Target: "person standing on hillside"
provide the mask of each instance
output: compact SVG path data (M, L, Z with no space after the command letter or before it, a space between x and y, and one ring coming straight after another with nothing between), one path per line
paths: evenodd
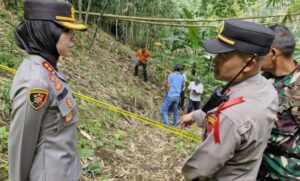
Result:
M264 62L262 66L263 74L273 85L278 92L279 100L279 111L277 114L278 119L275 123L275 125L271 132L271 136L264 154L261 167L258 176L258 180L264 181L265 180L300 180L300 174L299 170L300 160L300 102L299 98L300 94L300 66L293 58L293 53L295 49L296 41L294 36L286 26L279 24L270 27L275 34L275 39L269 52L265 57Z
M258 173L264 150L266 147L271 130L277 117L276 113L278 109L278 99L276 90L260 73L263 58L269 51L274 38L274 34L270 29L255 23L251 22L235 20L227 20L224 24L216 39L205 41L203 45L206 51L210 53L217 54L213 59L215 79L230 83L225 87L218 87L214 95L213 99L209 99L210 103L214 103L221 99L220 104L207 104L200 110L195 111L182 117L179 124L186 126L195 122L204 127L203 141L191 157L187 158L183 167L182 171L186 179L195 181L200 180L220 180L231 181L235 180L244 181L255 181Z
M196 63L193 63L191 70L192 71L190 71L192 76L195 77L196 75Z
M191 82L188 87L188 91L190 92L189 103L189 104L188 108L187 113L190 113L193 109L194 107L194 110L198 110L200 106L201 96L203 92L204 88L203 84L200 81L200 77L196 77L195 80L196 81Z
M161 108L161 114L165 125L169 125L168 110L169 108L173 113L173 123L174 127L176 125L179 118L178 105L181 91L184 85L184 78L180 71L181 71L182 67L180 64L176 64L174 67L174 72L170 74L169 73L168 80L164 85L164 86L167 91L166 96L165 94L165 99Z
M184 85L181 91L180 96L178 107L179 110L180 108L183 112L185 109L184 110L185 96L185 92L187 81L188 81L187 78L186 74L184 73L185 69L185 67L183 64L181 71L179 72L183 75L184 79Z
M144 45L142 45L140 49L137 50L135 54L138 59L138 61L135 66L135 71L134 75L137 76L138 76L138 70L139 66L142 66L143 67L143 71L144 81L147 82L148 80L147 67L149 60L150 56L150 52L147 50L146 49Z
M63 2L47 1L24 1L24 21L17 25L14 32L15 39L19 47L27 52L27 54L17 71L12 84L10 95L12 103L11 122L8 144L9 176L9 181L79 181L82 169L77 149L76 138L77 128L76 124L78 120L77 109L77 105L67 81L63 74L57 67L57 63L60 56L68 57L72 55L72 52L75 45L74 40L73 30L87 30L86 26L76 21L75 16L75 12L71 4Z

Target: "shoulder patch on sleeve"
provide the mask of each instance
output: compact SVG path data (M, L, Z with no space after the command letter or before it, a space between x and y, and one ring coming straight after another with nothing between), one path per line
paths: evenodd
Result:
M35 109L39 109L43 106L46 101L48 97L48 91L46 89L34 88L29 91L29 102L31 106Z

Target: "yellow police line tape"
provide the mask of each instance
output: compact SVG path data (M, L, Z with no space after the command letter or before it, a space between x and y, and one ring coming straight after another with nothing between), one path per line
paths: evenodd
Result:
M11 73L15 74L16 72L16 70L8 67L4 65L0 64L0 69L5 70Z
M94 99L76 92L73 92L74 96L78 98L94 104L103 108L125 115L138 120L156 127L164 130L171 133L184 137L197 142L200 142L200 140L199 136L193 135L183 131L176 128L167 126L161 123L138 115L124 110L119 108L100 101ZM5 70L11 73L15 74L16 72L16 70L0 64L0 69Z

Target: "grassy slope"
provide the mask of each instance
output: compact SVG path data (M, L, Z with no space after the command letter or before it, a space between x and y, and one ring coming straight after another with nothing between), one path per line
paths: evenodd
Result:
M140 122L85 102L78 99L80 117L80 121L78 127L78 145L84 172L81 180L183 180L180 171L181 163L186 156L192 151L196 144L181 138L166 133L158 129ZM129 61L127 57L132 51L126 47L118 43L110 36L102 32L98 33L93 48L87 50L92 35L91 31L76 34L77 44L76 52L74 57L60 60L59 66L68 78L73 89L84 94L146 117L160 121L159 110L162 100L161 93L157 85L159 85L153 74L157 71L152 67L150 67L150 83L146 84L142 82L142 79L132 76L133 68L133 64ZM12 76L0 70L0 152L0 180L7 179L7 134L9 127L9 106L8 93ZM2 45L0 51L0 63L8 64L16 67L22 59L24 53L20 51L14 43L11 33L17 21L17 17L6 11L0 3L0 45Z

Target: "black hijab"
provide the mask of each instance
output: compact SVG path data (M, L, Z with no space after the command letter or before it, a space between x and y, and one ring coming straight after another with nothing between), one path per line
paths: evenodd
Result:
M59 56L56 45L63 30L63 28L57 24L51 21L39 20L25 20L16 27L14 31L14 35L18 46L24 50L29 54L35 55L39 55L45 59L56 69L56 67Z

